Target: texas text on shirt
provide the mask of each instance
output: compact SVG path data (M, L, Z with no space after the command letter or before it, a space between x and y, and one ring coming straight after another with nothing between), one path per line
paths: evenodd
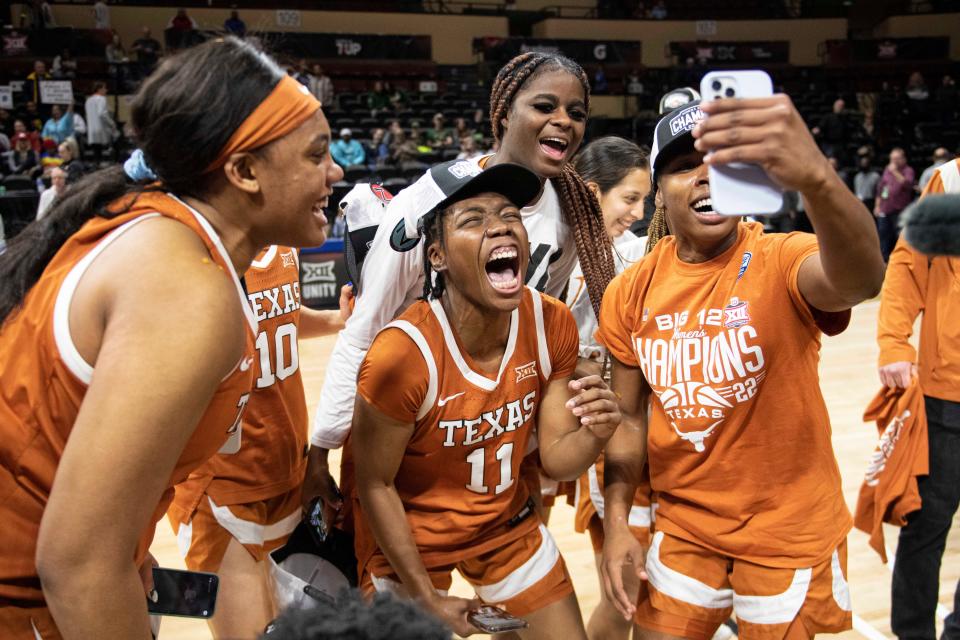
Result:
M409 208L416 208L423 191L429 188L429 172L390 201L362 268L362 290L344 330L339 335L329 360L314 424L311 445L329 449L341 447L349 432L355 398L357 373L366 351L379 331L419 297L422 293L423 273L422 249L419 245L403 252L391 248L394 233ZM536 203L521 210L530 242L530 260L526 281L528 285L555 297L560 296L576 262L576 251L573 236L565 223L556 191L550 181L545 181L542 195ZM483 159L477 159L472 163L479 164Z
M422 560L438 589L448 589L450 571L456 566L474 585L482 600L504 604L515 616L528 613L572 591L556 545L530 505L527 482L517 482L521 461L526 454L547 383L569 377L576 367L576 329L570 312L559 302L528 288L518 309L512 314L510 336L496 380L476 372L469 355L460 351L440 301L416 304L378 335L361 367L357 392L383 415L415 426L394 482ZM395 590L398 579L364 523L359 504L355 504L358 561L378 590Z
M298 253L294 248L272 245L258 253L244 276L247 296L258 324L256 343L257 355L247 363L255 373L254 389L243 418L238 450L216 455L178 486L168 515L177 537L180 551L190 570L218 572L231 537L241 542L256 561L262 561L267 553L281 545L301 520L300 490L306 465L307 410L299 363L297 338L301 306Z

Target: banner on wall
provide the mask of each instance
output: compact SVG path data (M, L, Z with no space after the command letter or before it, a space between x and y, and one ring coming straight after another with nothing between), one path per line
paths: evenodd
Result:
M916 61L945 60L949 58L949 37L917 37L915 38L893 38L862 40L828 40L825 44L825 62L829 64L839 64L896 61Z
M280 54L296 57L330 59L389 60L423 60L428 61L432 59L432 44L430 35L393 35L302 33L275 32L258 34L271 50Z
M731 63L789 63L789 41L748 41L736 42L676 41L669 44L670 55L677 56L681 62L689 58L699 61L704 64Z
M603 63L639 66L642 62L641 51L641 43L637 41L545 39L510 37L506 38L496 37L483 37L473 39L473 52L482 54L485 61L504 63L519 54L531 51L537 51L560 54L582 63Z

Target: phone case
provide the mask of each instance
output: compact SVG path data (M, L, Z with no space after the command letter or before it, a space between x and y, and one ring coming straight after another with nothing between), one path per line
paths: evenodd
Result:
M199 572L153 567L154 587L153 593L147 596L148 612L153 615L198 618L210 618L214 615L219 583L219 577L215 574L207 572Z
M772 215L780 211L783 203L783 192L767 175L759 165L744 163L733 163L721 166L709 166L708 171L713 209L718 214L731 216L752 215ZM712 87L714 80L735 82L737 86L737 97L746 98L767 97L773 95L771 79L766 72L758 70L734 70L730 71L713 71L706 74L701 81L700 90L704 102L714 99L718 91Z
M468 614L468 621L480 630L486 633L494 634L526 628L530 625L524 620L513 616L503 610L496 607L488 606L484 606Z

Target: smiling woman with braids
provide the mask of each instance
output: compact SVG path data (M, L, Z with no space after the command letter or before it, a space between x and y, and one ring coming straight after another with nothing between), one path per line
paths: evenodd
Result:
M612 252L597 200L569 163L582 141L589 108L589 85L583 69L574 61L553 54L525 53L511 60L497 75L491 93L490 113L493 136L501 142L498 153L477 160L445 163L450 176L511 162L527 167L539 177L542 187L538 197L521 211L530 244L530 262L525 273L525 282L538 290L559 298L579 257L595 310L614 271ZM349 433L356 392L356 377L360 363L378 331L421 295L424 270L418 255L420 202L436 198L439 191L432 170L391 200L365 260L357 303L331 354L317 412L303 495L305 500L321 494L331 511L342 503L327 466L327 450L342 447ZM341 476L349 482L349 466L345 466Z

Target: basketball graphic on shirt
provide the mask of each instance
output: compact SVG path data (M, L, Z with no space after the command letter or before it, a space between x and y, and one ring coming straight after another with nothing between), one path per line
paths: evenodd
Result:
M660 402L667 415L671 417L671 424L680 438L693 444L696 451L701 452L705 450L704 441L725 418L726 410L734 406L718 392L706 384L695 381L685 381L672 385L659 394ZM684 425L682 431L677 423Z

